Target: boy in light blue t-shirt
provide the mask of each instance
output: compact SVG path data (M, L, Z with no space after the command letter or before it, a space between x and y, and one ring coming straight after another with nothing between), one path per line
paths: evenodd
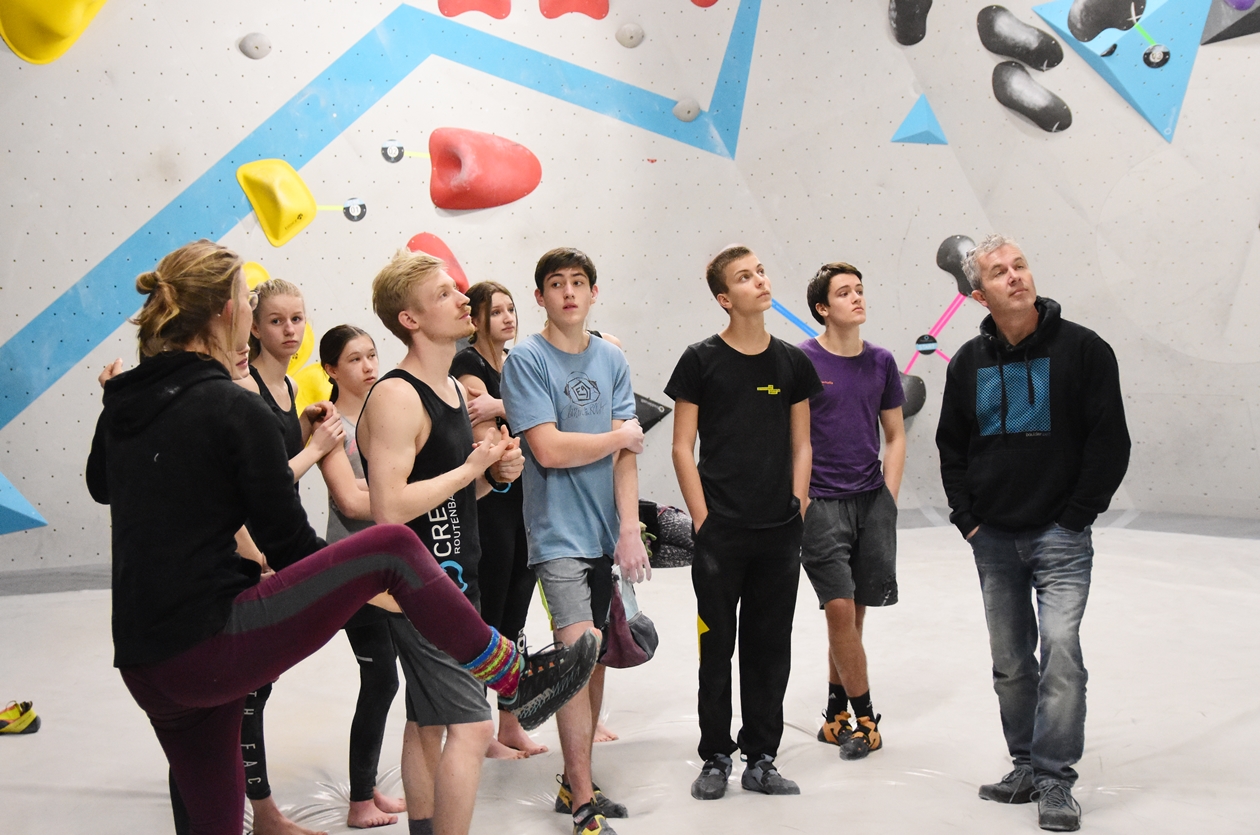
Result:
M501 389L508 422L522 437L526 463L522 482L530 565L537 573L558 640L568 646L592 627L601 630L606 626L612 590L612 566L615 561L627 581L638 582L651 576L648 558L639 534L637 456L643 449L643 432L636 419L628 364L620 348L586 331L586 316L598 295L595 266L583 252L566 248L546 252L535 269L536 300L548 313L542 333L527 337L506 357ZM591 778L591 751L602 700L604 667L598 664L588 687L556 714L565 768L556 808L573 812L574 834L615 835L605 818L627 816L626 808L597 790Z

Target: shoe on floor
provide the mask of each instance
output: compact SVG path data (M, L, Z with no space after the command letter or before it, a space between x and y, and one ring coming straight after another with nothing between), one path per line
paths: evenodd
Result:
M514 714L526 731L533 730L542 724L585 686L595 665L599 648L599 640L593 631L588 630L571 647L555 644L540 652L526 656L517 691L511 699L498 698L500 708Z
M999 783L981 785L978 794L981 799L1010 804L1022 804L1030 802L1033 798L1034 787L1032 769L1026 766L1019 766L1003 777Z
M853 734L853 728L850 723L851 715L846 711L831 716L829 720L826 713L824 716L824 724L819 730L817 736L818 741L840 746Z
M1038 803L1038 822L1041 829L1052 831L1075 831L1080 828L1081 808L1072 796L1069 787L1061 783L1051 782L1045 783L1034 791L1034 796Z
M608 798L597 785L593 785L593 801L599 813L606 818L628 818L628 811L625 806ZM558 813L572 813L572 792L571 788L562 775L557 775L556 779L560 785L553 809Z
M729 756L718 754L705 761L700 774L693 782L691 788L691 797L700 800L714 800L722 798L726 791L727 783L733 767L732 760Z
M769 795L800 795L800 789L796 783L785 778L779 773L773 762L773 758L768 755L762 755L756 762L748 765L745 769L741 778L741 784L743 789Z
M41 719L34 711L32 702L26 701L24 702L11 702L0 714L0 734L8 734L15 735L36 733L41 725Z
M615 831L608 824L605 816L600 813L592 801L580 806L574 819L573 828L573 835L616 835Z
M882 738L878 728L878 723L882 717L878 716L873 718L861 716L856 719L856 726L847 740L840 744L839 757L844 760L855 760L864 758L871 752L882 748Z

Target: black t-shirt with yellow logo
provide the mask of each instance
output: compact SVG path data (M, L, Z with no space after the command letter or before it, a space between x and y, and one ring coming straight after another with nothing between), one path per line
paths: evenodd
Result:
M714 335L685 349L664 392L672 399L690 401L698 406L699 472L709 513L742 528L766 528L785 524L800 507L792 491L791 406L822 391L820 380L811 362L800 349L773 336L766 350L756 355L744 355L727 344L720 336Z

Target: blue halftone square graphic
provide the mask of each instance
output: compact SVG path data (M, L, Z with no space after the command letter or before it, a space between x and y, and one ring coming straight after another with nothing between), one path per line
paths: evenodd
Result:
M1033 432L1049 432L1051 428L1049 396L1050 358L1039 358L1029 361L1027 371L1022 361L1000 367L1001 377L998 366L978 369L976 380L976 414L982 436L999 434L1003 433L1002 410L1002 383L1004 378L1006 393L1006 407L1005 432L1009 434ZM1029 374L1033 383L1034 402L1029 404L1028 391Z

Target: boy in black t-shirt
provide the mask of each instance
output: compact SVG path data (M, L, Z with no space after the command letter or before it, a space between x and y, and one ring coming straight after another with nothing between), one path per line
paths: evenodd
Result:
M711 291L731 318L724 331L686 348L665 390L676 402L672 458L684 499L696 525L692 580L697 598L700 657L698 710L701 738L698 750L705 763L690 792L695 799L710 800L723 797L737 747L748 762L740 783L747 790L776 795L800 794L796 784L780 776L773 763L783 730L783 701L790 670L791 633L799 577L802 522L811 468L808 398L823 390L816 371L801 350L767 333L763 315L771 306L770 283L756 255L744 245L725 248L709 264L705 273ZM738 634L740 645L742 725L737 742L731 739L731 660ZM700 439L699 465L694 457L697 433Z

